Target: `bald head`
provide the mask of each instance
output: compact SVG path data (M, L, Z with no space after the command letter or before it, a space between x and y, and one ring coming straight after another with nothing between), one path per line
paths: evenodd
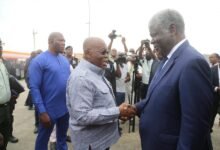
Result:
M84 55L84 59L85 59L91 63L101 68L105 68L107 65L108 58L108 54L107 47L105 43L101 38L95 37L90 37L86 39L85 40L83 44Z
M90 37L86 39L85 38L83 45L84 54L87 50L92 50L97 49L97 46L102 45L106 45L104 41L100 38L96 37Z
M62 53L64 52L65 44L65 40L63 36L60 32L52 32L49 36L48 38L49 50L54 53L59 54L57 53Z
M50 33L50 34L48 38L48 42L51 42L52 41L56 38L60 36L64 36L59 32L54 32Z

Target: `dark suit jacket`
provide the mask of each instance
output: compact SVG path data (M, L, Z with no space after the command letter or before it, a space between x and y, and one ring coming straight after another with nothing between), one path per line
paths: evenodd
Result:
M140 118L140 122L139 126L142 148L144 150L208 150L208 143L210 136L210 130L211 108L213 104L213 93L211 83L211 72L209 66L201 54L198 53L194 48L189 45L188 41L186 41L176 50L156 78L154 77L150 85L148 93L145 100L140 102L136 105Z
M219 85L219 78L218 65L216 65L211 68L212 77L212 81L214 96L214 101L213 112L213 116L211 124L211 128L214 124L215 117L216 115L218 110L220 99L220 94L219 92L215 92L215 87L218 87Z
M213 92L214 90L214 88L219 86L219 76L218 69L218 65L216 65L211 68L212 78ZM218 92L214 92L215 94L215 96L214 96L216 100L219 100L219 96L220 96Z

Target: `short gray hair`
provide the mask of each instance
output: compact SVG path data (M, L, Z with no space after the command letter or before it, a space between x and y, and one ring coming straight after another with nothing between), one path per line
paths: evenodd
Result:
M153 16L149 23L149 27L152 26L156 26L154 25L158 26L157 25L163 28L164 29L169 29L169 26L172 24L174 24L176 27L178 33L183 34L184 34L185 30L185 26L184 21L182 16L178 11L170 9L166 9L164 10L163 10L159 12Z

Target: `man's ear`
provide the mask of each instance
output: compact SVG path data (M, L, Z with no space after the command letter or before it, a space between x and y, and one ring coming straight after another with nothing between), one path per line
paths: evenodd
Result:
M91 52L89 49L85 51L84 52L84 57L88 59L90 58Z
M50 38L48 41L48 44L52 44L53 42L52 38L51 40Z
M169 29L170 33L175 34L176 34L177 30L176 29L176 25L175 24L171 24L169 27Z

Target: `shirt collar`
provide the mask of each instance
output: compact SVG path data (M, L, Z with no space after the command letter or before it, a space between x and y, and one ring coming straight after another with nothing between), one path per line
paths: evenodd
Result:
M99 75L104 75L104 69L101 68L96 66L97 65L95 65L84 59L83 59L80 61L81 65L88 67L91 71L92 71L98 74Z
M186 38L185 38L182 40L173 47L167 56L168 59L170 59L174 52L186 41Z

